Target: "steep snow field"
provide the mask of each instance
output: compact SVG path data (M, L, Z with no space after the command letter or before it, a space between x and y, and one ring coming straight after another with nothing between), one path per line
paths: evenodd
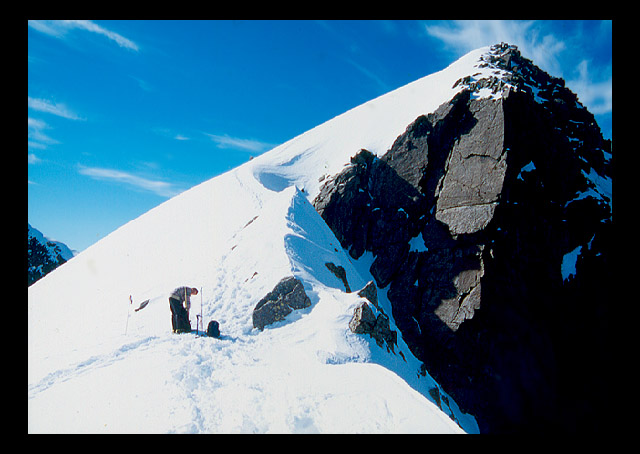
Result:
M319 191L321 176L336 174L361 147L381 155L417 116L432 111L459 91L451 86L462 76L480 71L474 66L487 47L470 53L446 69L360 106L321 125L234 170L203 183L171 199L120 228L28 288L28 432L149 433L413 433L457 433L478 431L474 417L462 414L451 399L440 408L428 390L438 386L429 375L418 375L420 365L399 335L397 348L404 356L381 349L370 337L351 333L347 325L360 299L356 294L372 278L368 269L373 258L368 254L356 262L342 250L338 241L309 202ZM253 328L251 314L257 302L282 278L293 274L301 280L313 304L260 331ZM194 329L201 308L205 326L212 318L220 322L221 339L172 334L167 293L179 285L197 286L202 292L192 300L191 323ZM342 282L326 269L326 261L345 267L352 294L346 294ZM391 316L391 329L396 329L385 288L379 291L380 306ZM144 299L150 299L148 306L136 313L133 309Z

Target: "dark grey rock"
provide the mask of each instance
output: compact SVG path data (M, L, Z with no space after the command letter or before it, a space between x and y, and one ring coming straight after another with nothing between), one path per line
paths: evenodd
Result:
M387 315L381 312L376 319L376 322L371 335L374 339L379 347L382 347L384 343L388 349L395 353L394 349L397 344L397 332L390 329L389 319Z
M340 279L345 287L345 291L348 293L351 293L351 289L349 285L344 267L338 266L331 262L327 262L325 265L336 277Z
M430 114L418 117L379 159L361 150L342 174L330 178L313 204L344 246L355 259L368 250L376 256L370 270L379 288L387 288L395 323L412 352L426 364L429 372L464 411L475 415L483 432L570 431L595 427L607 397L591 390L599 388L598 377L589 367L610 364L606 346L610 317L607 303L612 297L612 216L610 195L595 183L612 176L611 142L604 139L593 117L561 80L548 75L520 55L516 47L504 43L493 47L483 65L509 73L478 80L470 76L455 83L464 90ZM354 329L373 334L379 319L362 305L354 316ZM564 254L581 246L574 275L564 280L561 271ZM408 242L421 232L426 250L411 251ZM480 88L490 88L500 99L476 99Z
M349 323L350 330L355 334L366 334L372 337L380 348L386 344L387 349L395 353L395 347L397 344L397 332L390 329L388 316L380 311L377 317L367 302L363 301L355 308L353 316Z
M372 333L376 323L376 318L371 308L366 302L363 302L354 309L354 314L348 325L351 331L356 334L368 334Z
M357 292L357 295L365 298L375 306L379 310L377 292L377 287L373 281L369 281L364 288Z
M367 186L374 157L369 151L363 149L351 159L351 164L341 173L325 182L319 194L314 201L314 206L334 232L342 245L347 244L351 246L351 255L356 258L364 252L367 241L367 230L360 220L369 218L371 212L370 197Z
M397 273L401 270L401 266L405 259L409 251L409 247L407 243L399 243L389 245L378 251L378 254L371 266L370 271L376 280L377 284L380 288L386 287Z
M252 315L254 328L257 328L262 331L265 326L285 319L285 317L295 309L302 309L310 306L311 302L305 291L301 282L292 276L283 278L263 299L261 299L255 307Z

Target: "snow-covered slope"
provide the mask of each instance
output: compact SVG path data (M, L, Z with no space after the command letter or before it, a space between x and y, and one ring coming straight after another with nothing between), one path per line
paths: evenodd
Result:
M473 417L462 414L452 400L435 398L433 378L419 374L420 367L399 334L398 349L404 356L381 349L370 337L351 333L347 325L359 300L356 293L345 293L343 284L323 265L330 261L345 268L351 289L360 290L371 278L368 269L372 258L366 255L356 262L351 259L309 202L318 192L322 176L336 174L361 147L381 155L416 117L434 110L461 90L453 84L465 75L483 71L475 66L487 47L468 54L447 68L344 113L234 170L196 186L126 224L29 288L28 315L28 427L30 432L284 432L447 432L478 431ZM252 311L258 301L283 277L293 274L301 280L312 304L309 308L293 312L284 320L259 331L252 327ZM221 339L172 334L167 294L180 284L201 288L191 312L192 328L202 304L203 319L220 321ZM380 307L392 316L385 290L379 290ZM133 309L144 299L151 299L147 307L135 313Z

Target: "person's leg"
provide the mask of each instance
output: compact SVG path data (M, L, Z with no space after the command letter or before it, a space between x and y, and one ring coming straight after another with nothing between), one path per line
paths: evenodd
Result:
M191 332L191 327L189 319L187 310L181 305L180 306L180 312L178 329L183 332Z
M179 301L172 298L169 298L170 307L172 315L172 328L173 332L177 332L176 331L179 327L179 317L181 305Z

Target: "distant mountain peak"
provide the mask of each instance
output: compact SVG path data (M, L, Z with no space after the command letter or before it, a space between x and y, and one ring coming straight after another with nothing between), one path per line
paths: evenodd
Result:
M75 255L73 251L70 250L66 244L56 241L51 240L43 235L42 232L28 224L27 240L28 270L28 285L32 284L46 275L67 261Z

